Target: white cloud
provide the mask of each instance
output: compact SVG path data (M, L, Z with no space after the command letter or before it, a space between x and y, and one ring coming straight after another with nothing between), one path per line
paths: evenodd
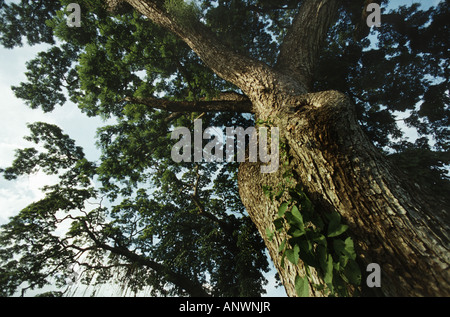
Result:
M6 223L9 217L16 215L19 211L27 206L32 202L42 199L44 196L40 189L45 185L49 185L54 184L57 180L57 176L51 176L40 173L33 175L21 177L14 181L7 181L3 179L0 179L0 224Z

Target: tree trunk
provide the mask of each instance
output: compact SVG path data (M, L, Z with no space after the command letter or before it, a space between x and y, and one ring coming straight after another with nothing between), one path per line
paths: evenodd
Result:
M381 293L387 296L450 296L449 247L449 221L446 211L438 208L439 203L421 193L416 184L409 184L402 179L399 173L371 143L358 125L352 105L346 96L335 91L328 91L285 98L283 107L275 107L278 111L273 111L274 105L259 106L259 117L266 119L270 118L280 130L280 138L288 145L289 153L293 158L293 168L315 206L315 212L323 213L333 210L339 212L350 229L363 273L368 263L378 263L381 268ZM239 189L242 200L263 238L289 296L295 296L294 280L297 273L303 275L302 268L295 268L291 263L281 268L278 247L283 237L278 234L270 242L266 235L266 228L270 227L277 214L277 207L264 194L262 185L273 185L282 182L281 171L271 174L261 174L257 163L242 163L239 173ZM311 295L321 295L314 292L311 287ZM367 283L364 277L361 284Z
M293 158L293 167L318 213L337 211L349 226L364 273L367 263L378 263L382 270L381 292L393 296L437 295L450 296L449 252L449 218L438 202L421 192L418 187L403 180L400 174L371 143L358 125L353 107L346 96L334 91L309 94L315 68L328 31L335 20L342 2L338 0L304 0L281 46L276 67L272 67L258 60L237 52L224 44L207 26L192 18L188 25L166 10L162 1L150 0L124 0L155 23L166 28L178 36L196 53L209 68L222 78L240 88L253 105L244 104L261 119L273 121ZM262 185L281 183L281 173L261 174L258 164L242 163L239 173L239 185L241 198L266 243L272 258L289 295L295 295L294 283L295 275L303 270L287 263L284 269L279 265L278 246L283 237L276 235L272 242L267 239L265 232L267 227L271 226L277 212L277 206L270 202L263 193ZM168 106L189 106L185 104Z

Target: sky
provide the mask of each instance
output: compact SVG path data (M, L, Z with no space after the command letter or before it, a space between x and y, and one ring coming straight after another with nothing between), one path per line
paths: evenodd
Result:
M37 53L46 49L46 45L38 45L33 47L25 46L11 50L0 47L0 167L4 168L9 166L13 160L15 149L32 146L22 138L30 133L25 125L38 121L48 122L60 126L64 132L77 141L77 145L82 146L89 160L95 160L100 153L95 146L95 136L97 127L106 124L100 119L87 117L72 103L68 102L64 107L57 107L52 113L44 113L41 109L32 110L21 100L15 97L10 87L25 82L26 62L32 59ZM21 177L14 181L7 181L0 177L0 224L6 223L8 219L30 203L44 197L39 188L56 183L57 177L39 173L35 175ZM268 286L269 296L283 296L285 291L281 288L275 289L272 277ZM404 4L408 5L418 1L408 0L393 0L390 5L395 6ZM424 8L437 4L439 0L420 1ZM414 136L413 130L409 132Z
M26 81L25 73L26 69L25 63L34 57L36 53L46 49L45 45L40 45L33 47L26 46L11 50L0 48L0 111L1 115L0 122L0 167L6 167L10 165L14 157L15 149L33 146L22 138L30 133L26 124L41 121L55 124L63 128L64 132L76 139L78 144L84 148L88 159L95 159L99 153L94 144L95 131L102 121L96 118L87 118L73 103L68 103L63 107L59 107L50 113L44 113L41 109L32 110L21 100L15 97L10 87ZM8 218L31 202L41 197L39 188L46 184L52 184L56 178L42 174L37 175L22 177L12 182L0 178L0 223L4 223Z

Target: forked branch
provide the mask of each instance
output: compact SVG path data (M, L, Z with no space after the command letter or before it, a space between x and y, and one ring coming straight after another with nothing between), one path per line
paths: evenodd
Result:
M338 0L305 0L294 19L290 29L287 34L280 48L280 52L278 58L277 66L281 71L285 71L293 73L297 80L301 82L310 91L312 80L313 72L318 60L320 52L332 23L335 21L340 4Z

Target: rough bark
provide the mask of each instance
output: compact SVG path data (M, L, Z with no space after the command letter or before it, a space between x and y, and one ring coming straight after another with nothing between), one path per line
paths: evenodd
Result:
M180 22L167 11L164 6L164 1L148 0L123 0L135 8L135 9L155 23L166 28L175 34L189 46L201 59L207 66L219 76L240 88L250 99L254 107L262 106L259 96L264 96L263 100L269 97L278 97L278 94L273 94L274 89L282 93L297 94L307 92L301 82L294 80L289 76L273 68L262 62L243 54L238 53L231 48L220 41L220 40L212 31L199 21L193 20L188 24ZM274 100L275 105L280 102ZM251 96L257 98L252 100Z
M298 81L304 84L309 91L312 87L313 71L319 57L322 46L330 26L335 20L340 4L338 0L306 0L301 6L281 46L277 64L277 68L284 72L287 72Z
M280 168L276 173L266 174L262 174L260 168L260 163L246 163L242 163L239 169L238 177L239 191L242 202L264 241L274 265L278 272L282 283L288 296L296 296L295 285L295 277L298 275L305 276L305 266L300 262L297 266L286 260L283 266L281 262L281 256L278 250L282 242L286 237L285 233L276 233L273 238L269 240L266 233L266 228L275 231L273 220L278 217L278 212L279 202L270 200L263 192L263 186L270 186L274 188L283 182L282 171ZM320 284L320 279L316 271L312 268L311 272L312 278L312 283ZM322 297L323 293L316 291L314 287L310 284L310 296ZM289 198L285 196L282 198Z
M282 113L275 119L275 123L280 129L294 159L293 166L308 194L314 202L316 212L338 211L350 227L363 268L369 263L379 263L382 270L382 293L387 296L450 296L449 247L449 226L448 211L435 208L440 205L428 200L412 185L402 180L401 175L371 143L357 124L351 103L344 95L334 91L329 91L292 98L291 111ZM263 194L262 185L280 181L280 175L261 175L253 164L243 163L239 173L239 188L243 202L261 233L276 263L278 256L272 251L277 249L280 237L273 242L268 241L265 235L265 228L273 221L276 210ZM294 295L292 283L296 273L293 269L284 270L278 269L289 295Z
M307 94L311 83L311 75L317 62L317 55L338 8L338 0L304 1L281 50L277 69L238 53L223 45L204 25L195 20L186 28L167 13L160 1L138 0L125 0L154 22L174 32L193 49L209 68L224 79L238 86L248 97L258 118L272 120L279 129L293 159L293 167L310 198L314 203L316 212L322 213L332 210L339 212L350 227L361 264L378 263L382 269L382 291L384 295L399 296L450 296L449 253L449 226L448 211L440 209L413 185L402 180L400 174L371 143L357 124L352 105L345 96L335 91ZM273 221L277 206L269 203L263 192L261 184L274 184L280 181L279 173L261 174L257 164L243 163L239 172L239 184L241 199L264 239L288 294L294 296L294 276L303 269L289 265L284 269L280 267L277 251L281 237L277 235L272 242L266 239L265 230Z

